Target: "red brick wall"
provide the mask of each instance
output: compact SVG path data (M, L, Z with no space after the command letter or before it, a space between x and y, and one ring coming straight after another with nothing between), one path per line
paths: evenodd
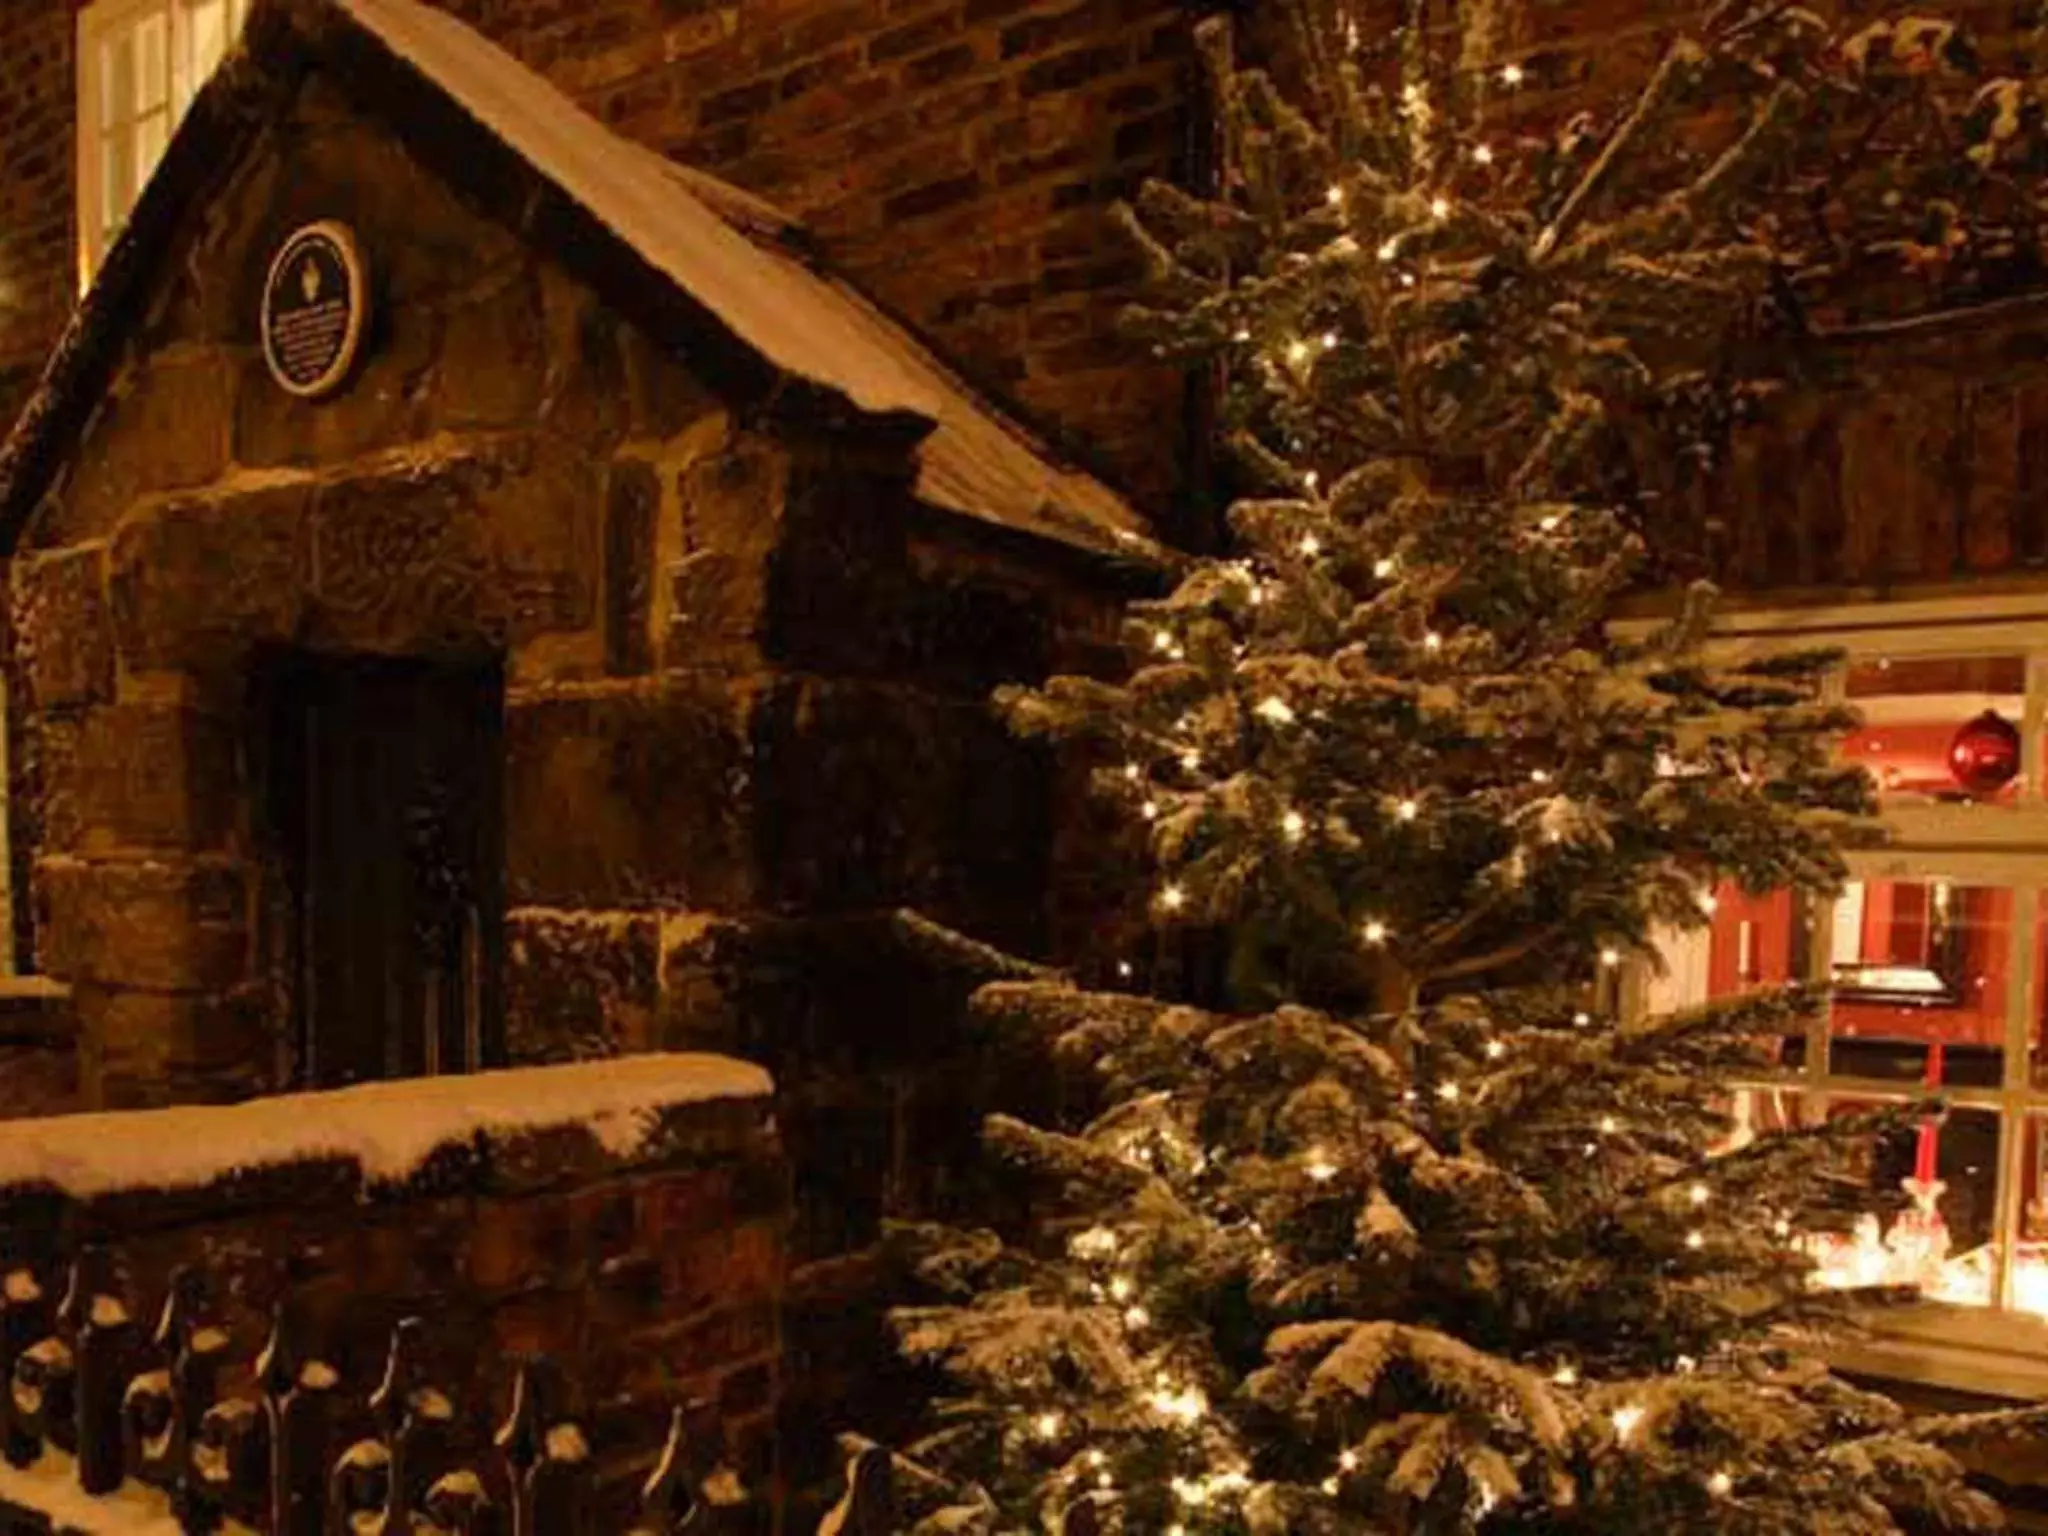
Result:
M0 411L11 416L68 315L75 289L73 226L75 185L72 127L74 88L71 7L61 0L0 7Z
M626 134L768 197L809 223L836 259L884 303L929 331L950 354L1045 418L1108 451L1128 477L1155 494L1171 483L1179 395L1177 379L1138 364L1110 325L1136 267L1103 215L1110 202L1147 175L1172 175L1179 162L1189 15L1176 0L675 0L452 0L448 3Z
M835 259L885 304L925 329L978 378L996 384L1050 424L1105 452L1126 480L1157 499L1171 486L1178 448L1179 379L1145 363L1111 333L1135 266L1104 216L1110 202L1145 176L1173 174L1180 156L1188 16L1176 0L458 0L441 0L627 135L771 198L812 224ZM72 34L66 0L0 7L0 410L11 413L62 325L73 293Z

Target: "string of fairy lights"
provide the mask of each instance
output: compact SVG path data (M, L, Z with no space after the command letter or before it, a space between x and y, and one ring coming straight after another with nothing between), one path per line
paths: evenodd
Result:
M1139 1281L1123 1263L1123 1241L1113 1229L1097 1224L1069 1238L1069 1253L1100 1271L1092 1286L1098 1300L1116 1305L1123 1326L1132 1336L1143 1335L1153 1325L1153 1314L1141 1298ZM1163 1369L1154 1372L1144 1402L1164 1427L1186 1431L1202 1426L1212 1413L1209 1398L1199 1385ZM1235 1459L1221 1469L1194 1476L1174 1475L1168 1483L1176 1499L1191 1512L1248 1492L1253 1485L1248 1463ZM1067 1460L1067 1479L1106 1494L1116 1489L1108 1455L1100 1447L1089 1447ZM1617 1445L1631 1445L1650 1410L1642 1401L1625 1401L1607 1412ZM1364 1465L1357 1448L1338 1450L1331 1470L1317 1486L1326 1497L1340 1497L1346 1480ZM1044 1409L1030 1417L1031 1437L1050 1446L1069 1436L1073 1420L1058 1410ZM1304 1153L1303 1172L1313 1184L1328 1185L1342 1170L1329 1152L1317 1145ZM1730 1471L1718 1468L1701 1480L1707 1492L1718 1499L1732 1495L1736 1480ZM1567 1359L1549 1374L1552 1384L1569 1390L1584 1383L1579 1367ZM1714 1198L1707 1184L1694 1180L1683 1190L1684 1201L1697 1212ZM1246 1228L1259 1243L1262 1262L1270 1270L1278 1258L1257 1221L1247 1221ZM1700 1362L1682 1353L1671 1364L1679 1375L1695 1374ZM1482 1486L1478 1494L1481 1518L1492 1510L1497 1495ZM1132 1144L1131 1157L1148 1167L1155 1161L1143 1144ZM1687 1234L1686 1247L1696 1249L1705 1244L1704 1231L1696 1227ZM1184 1521L1168 1525L1165 1536L1189 1536ZM1777 1229L1782 1237L1790 1228L1781 1219ZM1615 1128L1610 1118L1602 1130Z
M1140 1356L1155 1341L1156 1308L1115 1229L1097 1224L1069 1238L1069 1251L1091 1273L1090 1294L1114 1315ZM1169 1487L1185 1515L1164 1528L1164 1536L1189 1536L1188 1519L1242 1497L1254 1486L1249 1462L1234 1457L1216 1469L1171 1478ZM1323 359L1341 351L1345 339L1334 327L1264 345L1249 324L1238 324L1229 335L1238 346L1257 348L1260 367L1303 385ZM1208 1424L1214 1409L1202 1386L1166 1368L1155 1371L1142 1401L1163 1428L1190 1433ZM1139 816L1146 824L1158 824L1178 797L1196 791L1156 782L1154 769L1135 759L1122 768ZM1708 1184L1694 1179L1675 1194L1674 1207L1690 1214L1681 1242L1688 1253L1702 1253L1714 1242L1708 1213L1715 1197ZM1116 1494L1111 1456L1098 1446L1084 1446L1066 1459L1063 1474L1076 1493ZM1123 1149L1129 1160L1156 1173L1173 1166L1199 1173L1220 1163L1219 1153L1181 1145L1162 1158L1140 1137ZM1081 1413L1044 1408L1029 1416L1029 1439L1058 1448L1086 1432ZM1404 290L1421 281L1408 256L1428 243L1396 232L1381 239L1373 254ZM1317 1190L1330 1188L1345 1174L1341 1153L1317 1142L1298 1152L1300 1173ZM1211 767L1184 717L1158 757L1192 777ZM1301 707L1276 691L1260 696L1250 711L1267 729L1285 731L1304 726ZM1636 1445L1650 1406L1629 1399L1606 1415L1617 1446ZM1432 796L1404 791L1383 796L1383 812L1395 826L1417 826ZM1358 1448L1339 1449L1318 1490L1335 1499L1364 1464ZM1280 809L1277 829L1290 850L1306 845L1317 823L1299 806ZM1369 950L1397 944L1401 937L1389 915L1361 916L1356 935ZM1260 1273L1277 1271L1282 1257L1259 1222L1248 1218L1242 1223ZM1250 562L1236 562L1250 607L1273 603L1278 577L1260 575ZM1148 645L1155 663L1186 662L1187 642L1163 624L1152 632ZM1170 918L1188 913L1193 897L1183 880L1167 879L1155 890L1156 907ZM1457 195L1446 189L1426 194L1427 227L1442 228L1461 214ZM1424 87L1410 83L1403 92L1401 113L1412 122L1426 122L1431 109ZM1584 1153L1597 1158L1601 1142L1624 1134L1619 1116L1600 1115ZM1550 768L1528 769L1529 786L1569 809ZM1586 1386L1579 1365L1565 1359L1550 1372L1549 1381L1561 1390ZM1704 1476L1701 1486L1716 1499L1733 1496L1737 1479L1725 1468ZM1471 1091L1453 1076L1434 1085L1434 1096L1443 1106L1459 1106ZM1404 575L1400 553L1386 553L1372 561L1373 578L1392 583ZM1292 548L1302 562L1316 562L1326 553L1320 536L1303 531ZM1547 537L1563 531L1569 511L1552 509L1536 517L1534 526ZM1473 165L1494 167L1501 152L1483 140L1462 151ZM1523 63L1500 64L1494 78L1511 91L1529 79ZM1308 468L1300 481L1305 496L1326 513L1321 474ZM1326 204L1341 216L1352 206L1353 194L1340 182L1326 188ZM1622 948L1608 943L1597 951L1600 969L1612 973L1626 960ZM1356 234L1346 228L1332 242L1336 256L1355 257L1361 248ZM1508 1041L1490 1037L1480 1047L1486 1062L1501 1063L1511 1051ZM1486 1518L1501 1495L1483 1484L1476 1490L1476 1518ZM1419 640L1426 655L1441 657L1447 638L1432 627ZM1655 763L1658 777L1671 778L1683 770L1667 751ZM1770 1229L1780 1241L1794 1241L1792 1224L1781 1216ZM1696 895L1700 913L1711 917L1717 902L1709 889ZM1541 835L1550 844L1566 839L1559 817ZM1580 1030L1594 1024L1594 1013L1580 1009L1570 1020ZM1135 980L1135 967L1126 959L1115 965L1120 981ZM1699 1363L1681 1354L1673 1370L1690 1375ZM1420 1096L1411 1088L1402 1097L1412 1105ZM1358 40L1354 21L1348 38L1355 51Z

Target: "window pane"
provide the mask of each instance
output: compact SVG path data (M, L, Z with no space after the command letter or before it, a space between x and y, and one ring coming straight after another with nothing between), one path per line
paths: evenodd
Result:
M1851 882L1835 905L1832 919L1834 1000L1831 1021L1830 1071L1840 1075L1958 1085L1997 1086L2002 1078L2014 898L2010 890L1930 880Z
M2023 1125L2019 1243L2015 1250L2012 1283L2013 1309L2048 1318L2048 1133L2048 1123L2040 1117L2028 1117Z
M156 112L137 122L134 127L134 184L126 207L132 211L133 203L161 159L168 140L168 126L166 113Z
M124 129L117 129L102 140L101 211L102 235L110 235L119 228L134 197L136 184L132 136Z
M183 43L179 50L180 66L175 84L177 109L180 115L223 57L229 33L226 0L183 0Z
M1676 938L1667 948L1665 977L1650 991L1652 1008L1681 1007L1805 979L1811 971L1812 904L1786 891L1753 896L1732 883L1717 889L1708 927ZM1775 1064L1790 1069L1804 1062L1804 1034L1785 1037Z
M109 129L130 115L131 105L136 94L135 35L130 31L123 31L105 40L100 47L100 122L102 129Z
M1894 1286L1914 1288L1931 1298L1964 1305L1990 1305L1994 1298L1998 1115L1986 1109L1955 1109L1940 1123L1932 1120L1876 1140L1860 1169L1870 1191L1870 1208L1847 1234L1818 1234L1808 1243L1819 1266L1815 1283L1839 1287ZM1836 1100L1829 1107L1830 1118L1874 1108L1873 1103Z
M140 18L134 28L132 98L123 97L124 110L129 114L139 116L167 105L169 57L168 15L162 11Z
M2018 798L2022 791L2016 760L2004 761L1997 747L2008 729L2015 744L2024 706L2026 665L2019 655L1956 658L1920 658L1870 662L1851 667L1846 680L1846 699L1863 714L1864 724L1844 741L1843 756L1868 766L1888 798L2006 802ZM1983 720L1987 714L1997 717L1987 728Z

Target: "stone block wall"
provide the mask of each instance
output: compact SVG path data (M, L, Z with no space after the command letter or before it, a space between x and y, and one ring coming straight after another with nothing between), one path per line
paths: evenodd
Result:
M1054 565L989 554L913 505L904 451L751 426L579 286L455 201L397 146L315 88L293 122L221 200L194 261L161 299L65 482L44 502L12 567L18 719L13 843L32 860L32 966L77 988L88 1104L242 1095L290 1081L275 952L265 933L280 879L258 815L250 673L267 645L407 656L496 649L506 655L510 1041L515 1061L652 1046L681 1026L660 991L669 953L694 923L916 903L1001 940L1032 942L1042 915L1044 787L985 707L991 677L1032 675L1089 600ZM377 334L358 378L331 403L290 400L265 375L243 297L280 231L337 212L361 230L378 266Z
M68 470L32 517L11 566L12 846L28 867L23 961L68 990L79 1103L105 1109L244 1098L297 1085L286 861L264 810L267 765L259 683L276 649L415 658L501 657L504 680L505 1057L515 1066L712 1043L784 1068L777 1110L797 1156L796 1258L823 1265L872 1241L882 1216L961 1206L972 1186L974 1130L998 1075L980 1044L962 1033L960 1004L973 982L900 941L888 914L909 905L991 942L1044 953L1054 817L1046 761L1010 739L988 705L989 687L1097 656L1119 595L1080 556L916 503L906 441L747 412L503 226L480 215L316 79L200 213L145 314ZM263 369L249 301L282 234L320 216L350 222L373 263L376 317L365 358L344 392L316 404L286 398ZM846 1379L817 1377L810 1400L831 1404Z
M623 1479L644 1475L677 1406L718 1425L731 1463L758 1494L772 1491L789 1183L765 1097L691 1100L686 1086L667 1104L653 1096L631 1141L578 1124L456 1128L414 1164L386 1170L347 1147L261 1152L243 1166L232 1155L248 1127L235 1109L118 1114L79 1121L57 1176L83 1188L24 1178L20 1139L0 1139L0 1271L32 1274L48 1296L60 1295L66 1266L89 1248L105 1256L105 1285L148 1327L179 1269L196 1271L205 1286L204 1314L232 1336L226 1358L245 1371L285 1304L299 1346L332 1365L353 1397L374 1389L392 1327L407 1316L425 1321L425 1379L485 1413L504 1410L511 1373L522 1359L544 1354L565 1379L601 1467ZM123 1145L160 1136L222 1141L220 1174L167 1188L109 1183L78 1135L103 1136L99 1154L118 1163ZM325 1099L346 1096L307 1095L287 1105L313 1125L327 1125ZM545 1071L530 1076L541 1101L554 1090ZM446 1115L433 1101L418 1112Z
M974 1186L974 1131L999 1075L981 1044L962 1033L961 1002L974 983L902 941L888 914L910 905L987 941L1044 954L1055 823L1047 762L1009 737L988 704L992 685L1098 659L1119 595L1077 555L916 503L905 442L744 413L512 234L471 211L402 149L315 82L210 206L146 315L68 473L36 511L12 566L13 846L30 867L25 961L69 990L79 1102L100 1109L240 1098L295 1085L285 867L262 807L266 767L255 683L274 647L408 657L498 655L504 666L505 1055L514 1066L706 1044L782 1068L778 1113L797 1156L796 1257L820 1265L872 1242L882 1216L962 1207ZM316 405L284 398L263 371L246 298L281 234L316 216L352 223L378 275L372 344L347 390Z
M1110 333L1136 268L1106 220L1107 206L1145 176L1176 173L1187 131L1187 15L1177 0L438 0L542 73L617 131L774 200L814 228L838 265L969 367L1117 465L1146 493L1163 499L1174 482L1178 378L1135 356ZM0 416L13 414L68 314L74 293L73 0L52 0L0 20ZM489 374L465 381L483 415L517 415L531 383ZM494 305L482 302L455 324L471 332L505 326Z

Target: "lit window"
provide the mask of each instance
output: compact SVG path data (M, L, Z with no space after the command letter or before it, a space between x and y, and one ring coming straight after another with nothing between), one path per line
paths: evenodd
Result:
M81 287L89 284L196 93L225 54L244 21L251 0L95 0L79 13L77 36L77 222Z
M1728 1148L1821 1118L1941 1097L1947 1115L1908 1125L1870 1150L1868 1214L1841 1234L1805 1237L1824 1285L1902 1287L1952 1307L1997 1307L2048 1319L2048 785L2041 764L2048 710L2048 599L2036 595L1733 616L1721 645L1730 658L1822 648L1844 655L1830 691L1864 716L1840 750L1877 780L1887 841L1847 853L1849 880L1831 900L1717 889L1698 930L1664 936L1665 969L1639 995L1660 1012L1796 980L1831 988L1825 1015L1769 1053L1724 1106L1731 1120ZM1973 1336L1965 1319L1934 1307L1912 1325L1959 1341Z
M1963 656L1877 657L1848 667L1844 689L1846 699L1863 717L1863 725L1844 742L1844 756L1867 767L1888 799L1908 798L1933 802L2006 802L2026 793L2019 758L2019 730L2025 704L2026 660L2019 653Z

